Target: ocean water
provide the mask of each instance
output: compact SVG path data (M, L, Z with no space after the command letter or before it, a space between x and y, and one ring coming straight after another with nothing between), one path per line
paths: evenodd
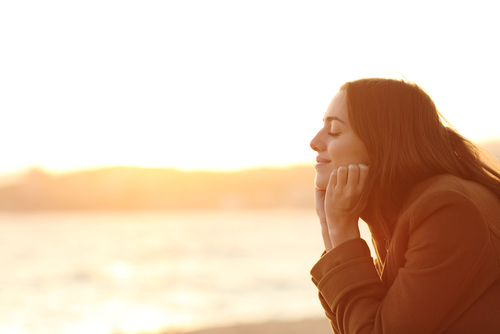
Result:
M196 210L192 211L130 212L70 212L0 213L0 323L0 333L21 334L105 334L158 332L179 332L210 326L273 320L293 320L323 316L316 289L310 280L309 272L323 250L319 225L313 210L271 210L245 211ZM366 238L369 232L361 222L362 236Z

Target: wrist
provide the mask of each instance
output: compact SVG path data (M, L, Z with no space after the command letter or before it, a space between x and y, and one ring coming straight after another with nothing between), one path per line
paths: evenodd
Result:
M335 224L334 226L329 225L328 230L328 234L331 241L332 247L335 247L345 242L353 239L360 238L360 234L358 226L357 221L352 221L348 223L339 224Z

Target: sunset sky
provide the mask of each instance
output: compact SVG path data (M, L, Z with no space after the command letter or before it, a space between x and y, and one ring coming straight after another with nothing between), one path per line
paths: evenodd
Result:
M405 77L421 84L432 96L441 112L464 135L477 142L500 137L500 109L498 99L500 88L500 50L498 46L500 27L498 11L492 1L463 2L459 1L380 2L334 1L187 1L4 1L0 3L0 71L1 152L0 175L38 166L53 172L112 165L171 167L187 169L225 169L312 162L315 156L308 143L321 125L322 116L329 101L343 82L362 77Z

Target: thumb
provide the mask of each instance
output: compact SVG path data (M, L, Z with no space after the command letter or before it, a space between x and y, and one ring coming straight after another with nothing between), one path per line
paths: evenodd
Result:
M315 203L316 211L320 219L326 219L325 209L324 208L326 191L321 189L315 188Z
M322 190L322 189L315 188L315 198L317 203L319 202L324 203L325 198L326 190Z

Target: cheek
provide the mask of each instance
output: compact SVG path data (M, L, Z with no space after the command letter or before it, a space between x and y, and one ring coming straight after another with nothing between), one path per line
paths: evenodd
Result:
M347 166L350 164L369 164L368 154L366 150L365 145L357 138L350 138L352 140L347 140L347 137L345 141L340 141L332 142L328 148L328 151L333 165L337 168L341 166Z
M332 141L328 147L328 152L333 165L337 168L341 166L345 166L345 165L348 161L352 160L351 158L352 152L348 149L343 141L339 140L337 141Z
M368 153L364 144L360 141L357 151L358 160L361 161L358 163L362 163L366 165L369 165L369 157Z

